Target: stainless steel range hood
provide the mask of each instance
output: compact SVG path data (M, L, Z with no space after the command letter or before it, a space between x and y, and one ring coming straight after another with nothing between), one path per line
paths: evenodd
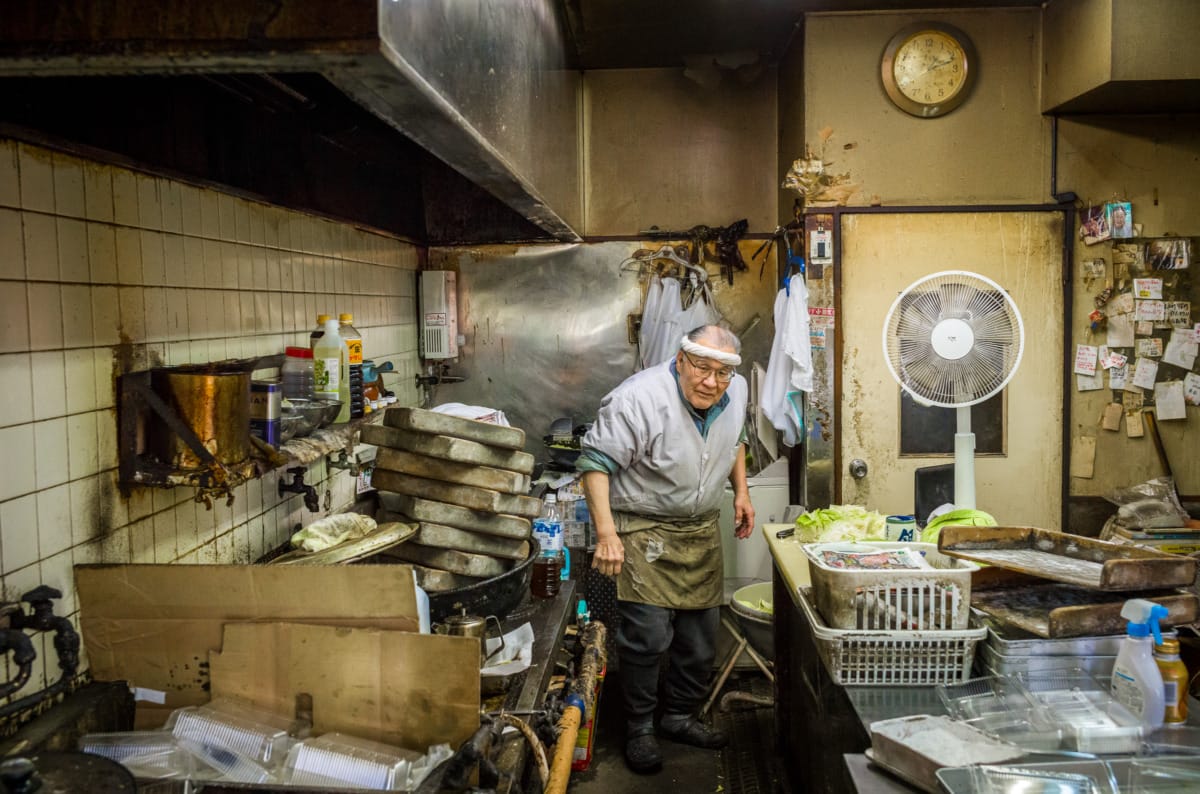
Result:
M553 0L507 0L503 3L453 0L342 0L212 0L203 4L181 0L61 0L7 0L0 32L0 77L313 72L321 74L351 98L557 239L575 241L582 224L578 103L581 76L567 66L567 39Z

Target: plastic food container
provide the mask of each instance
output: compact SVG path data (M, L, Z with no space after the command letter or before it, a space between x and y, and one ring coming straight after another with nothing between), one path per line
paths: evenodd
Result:
M177 709L169 716L165 729L171 732L179 744L208 764L234 779L244 782L265 782L257 769L248 768L244 762L248 761L261 770L280 766L295 741L288 733L290 721L282 717L228 700L215 700L206 705Z
M83 752L101 756L120 763L136 777L165 779L194 776L197 766L192 756L178 746L172 732L164 731L139 731L84 734L79 741L79 749Z
M293 785L357 787L388 791L405 791L412 787L412 765L422 757L419 753L339 733L331 733L300 742L291 749L284 766L283 781Z
M898 630L966 630L970 617L971 574L980 569L976 564L941 554L935 544L911 543L865 542L861 543L825 543L805 544L804 551L809 560L815 606L830 627L838 629ZM834 567L827 560L829 554L883 554L907 551L920 556L929 567L905 569L875 569Z

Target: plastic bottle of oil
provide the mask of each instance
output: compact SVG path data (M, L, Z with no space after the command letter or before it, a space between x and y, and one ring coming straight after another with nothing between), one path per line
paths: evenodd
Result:
M1178 724L1187 722L1188 710L1187 704L1189 676L1188 671L1180 657L1180 648L1178 640L1164 636L1161 644L1155 644L1154 657L1163 679L1165 710L1164 708L1164 724Z
M326 321L323 334L316 341L312 349L313 358L314 396L321 400L339 400L342 362L344 355L344 346L341 344L337 321L331 318Z
M338 317L340 338L345 348L343 360L342 381L340 385L340 398L343 403L337 422L344 422L364 416L363 381L362 363L364 358L362 336L353 326L353 314L343 313Z
M534 561L531 574L531 594L536 598L551 598L557 595L561 586L561 577L564 563L563 534L562 522L555 493L545 496L542 513L533 521L533 532L535 541L539 544L538 556Z

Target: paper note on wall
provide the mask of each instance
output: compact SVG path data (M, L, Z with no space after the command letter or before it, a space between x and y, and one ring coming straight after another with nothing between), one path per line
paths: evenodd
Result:
M1084 345L1077 345L1074 369L1074 374L1087 375L1093 375L1096 373L1098 350L1096 346Z
M1162 357L1163 351L1162 339L1158 338L1146 338L1144 339L1137 339L1135 347L1135 354L1139 357L1149 357L1158 358Z
M1132 313L1114 314L1110 313L1108 317L1106 341L1108 348L1124 348L1133 346L1135 339L1135 327Z
M1081 374L1076 374L1077 384L1077 390L1081 392L1091 391L1103 389L1103 373L1089 375Z
M1186 412L1184 394L1184 385L1182 381L1168 381L1156 384L1155 389L1156 417L1161 421L1176 420L1186 420Z
M1094 474L1096 443L1095 437L1087 436L1081 436L1073 439L1071 453L1070 476L1081 478L1092 478Z
M1123 412L1123 407L1121 403L1114 402L1108 404L1105 408L1101 420L1101 428L1108 431L1119 431L1121 419Z
M1163 296L1163 280L1160 278L1136 278L1133 280L1134 286L1134 293L1138 299L1150 299L1161 300Z
M1191 315L1190 302L1186 301L1167 301L1165 304L1165 311L1166 321L1170 326L1178 328L1186 328L1190 326L1191 322Z
M1164 362L1191 371L1195 362L1199 346L1190 340L1194 332L1189 329L1174 329L1162 357Z
M1126 388L1128 373L1128 367L1126 363L1119 366L1114 366L1108 370L1109 384L1109 388L1115 390L1122 390Z
M1153 389L1157 375L1158 366L1158 362L1150 358L1138 358L1135 363L1132 384L1144 389Z
M1135 319L1138 321L1148 321L1152 322L1165 320L1166 315L1166 311L1164 302L1160 300L1137 300L1135 306Z
M1184 396L1187 403L1193 405L1200 405L1200 377L1193 373L1188 373L1184 379Z

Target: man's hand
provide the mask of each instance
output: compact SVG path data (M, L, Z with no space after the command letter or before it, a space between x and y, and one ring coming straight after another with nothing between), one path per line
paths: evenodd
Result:
M619 535L614 531L598 538L597 544L593 558L592 566L602 574L616 576L622 568L624 557L624 547Z
M754 527L755 519L755 512L748 493L744 493L735 495L734 502L734 524L735 534L738 539L744 539L749 537Z

